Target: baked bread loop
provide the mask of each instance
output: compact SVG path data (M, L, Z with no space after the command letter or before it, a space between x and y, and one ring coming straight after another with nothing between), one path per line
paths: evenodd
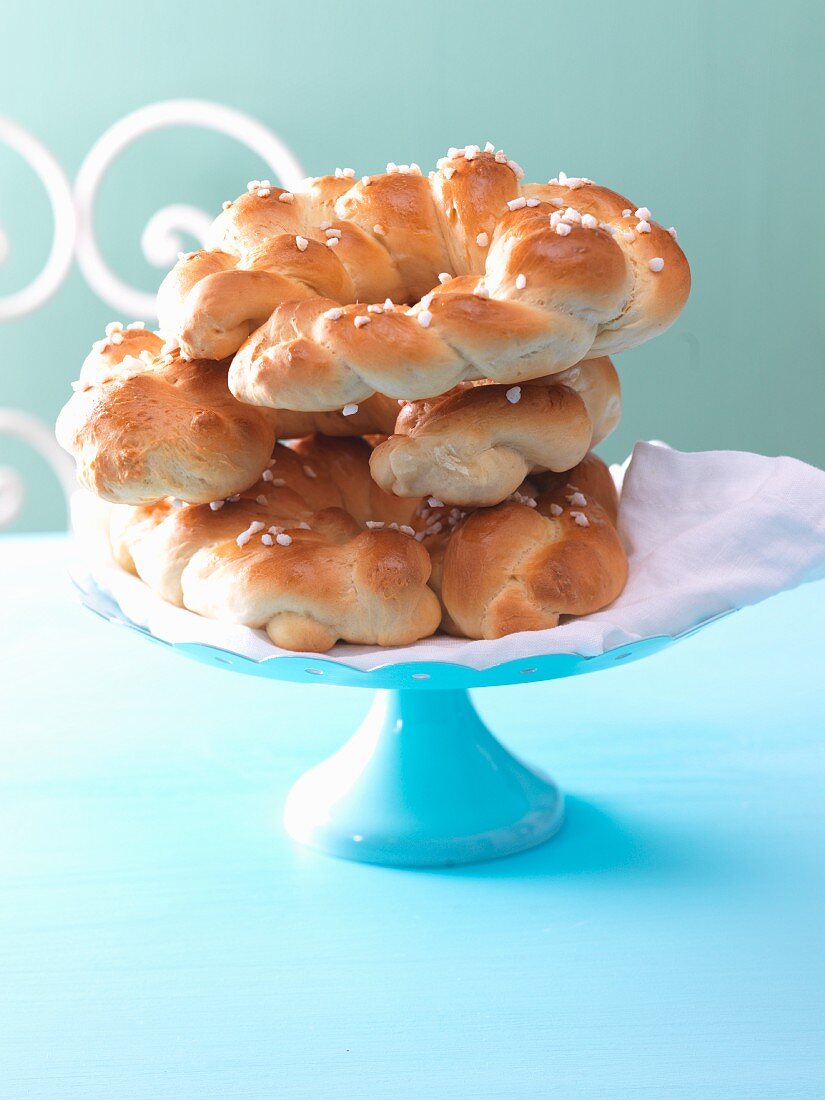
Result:
M352 178L319 177L293 193L269 186L253 188L223 211L210 232L211 252L189 253L167 278L157 299L162 331L180 340L188 356L222 357L233 353L267 315L285 302L324 296L339 305L393 301L410 305L426 299L407 323L433 328L444 348L438 349L413 328L406 343L420 341L418 374L453 350L459 359L447 388L465 379L489 376L500 382L514 382L564 370L585 356L624 350L667 328L681 311L690 288L690 270L674 237L621 195L582 179L519 185L517 167L502 157L469 149L444 157L429 180L414 172ZM460 293L436 314L426 300L444 276L471 278L462 291L488 297L475 309ZM522 369L509 357L498 363L494 335L508 332L521 343ZM400 392L375 384L381 392L400 397L435 396L417 388ZM378 359L378 370L391 384L400 365ZM375 350L362 362L349 367L368 381ZM326 348L345 362L350 342ZM304 338L323 343L327 333L303 331ZM274 392L266 403L284 406L285 395ZM485 330L474 339L469 327L473 320ZM421 323L419 313L432 313L432 320Z
M385 495L369 478L367 445L355 440L306 440L296 449L276 445L268 475L234 500L219 505L175 505L168 500L140 508L113 507L108 530L113 553L165 599L203 615L266 630L273 643L289 650L324 651L340 640L361 644L393 645L409 643L436 631L441 613L438 600L427 584L431 566L427 551L395 517L412 520L418 503Z
M621 407L619 379L610 360L604 357L580 364L566 372L514 388L477 382L432 400L407 403L400 411L393 435L375 448L371 460L372 475L385 490L404 496L430 496L455 504L475 507L500 503L518 488L529 473L544 470L568 470L580 461L589 447L601 441L618 422Z
M510 384L562 371L582 359L640 344L676 320L689 292L689 268L674 237L620 195L583 180L519 185L519 169L503 157L469 147L443 159L429 180L414 171L352 179L321 177L295 193L255 186L218 217L209 240L216 253L196 253L185 259L163 284L159 307L162 331L181 340L184 354L211 357L231 355L270 310L281 315L243 351L231 384L236 395L255 403L308 411L329 411L379 392L406 400L436 396L463 381L485 378ZM370 313L365 304L387 300L414 306ZM347 307L332 321L322 316L340 306Z
M430 495L447 503L476 507L497 504L518 489L530 471L536 468L563 471L575 466L589 450L593 429L583 400L568 387L486 385L464 389L435 400L407 406L396 427L397 433L376 447L369 462L374 479L386 490L404 497Z
M546 629L557 626L561 615L586 615L609 605L621 592L627 579L627 560L621 541L607 511L596 498L570 486L586 476L594 480L593 468L601 461L590 455L587 475L580 467L566 473L564 484L549 488L534 498L523 495L523 502L511 502L473 512L458 522L452 531L440 531L427 541L434 563L432 584L440 593L444 609L442 627L450 633L475 639L494 638L521 631Z
M269 458L275 437L271 413L239 403L227 389L227 363L183 360L176 353L160 356L162 342L156 335L139 330L117 331L106 341L98 343L84 363L74 394L58 416L56 431L58 441L76 460L79 482L105 500L132 504L151 503L168 496L197 503L223 498L243 490L256 480Z

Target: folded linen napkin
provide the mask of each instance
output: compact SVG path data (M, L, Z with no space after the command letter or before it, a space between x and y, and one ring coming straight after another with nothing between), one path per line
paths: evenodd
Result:
M607 609L545 631L525 632L490 641L474 641L438 636L408 646L391 648L339 645L322 656L364 671L385 664L413 661L455 662L478 669L541 654L572 653L589 656L647 637L680 634L715 616L758 602L780 591L825 576L825 472L789 457L772 458L743 452L718 451L683 453L660 444L638 442L628 463L614 472L622 483L618 525L629 555L629 579L623 594ZM166 603L139 580L99 557L89 569L96 583L115 598L126 616L168 642L202 642L257 660L288 654L273 645L263 631L212 621ZM74 529L82 536L90 529L92 510L85 494L79 494L73 512Z

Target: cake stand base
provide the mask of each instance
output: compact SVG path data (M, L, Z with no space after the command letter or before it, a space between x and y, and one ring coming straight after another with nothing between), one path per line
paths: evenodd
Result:
M448 866L511 855L542 843L555 834L562 824L562 795L553 783L520 762L499 743L481 721L465 690L379 690L367 718L344 746L297 781L288 795L283 819L288 833L296 841L336 857L391 866Z

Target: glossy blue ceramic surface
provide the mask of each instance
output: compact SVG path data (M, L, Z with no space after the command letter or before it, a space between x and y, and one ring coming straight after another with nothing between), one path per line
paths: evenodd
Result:
M295 840L335 856L394 866L445 866L485 860L526 850L550 838L562 824L562 798L554 784L518 761L493 736L479 718L466 691L417 692L380 689L363 724L338 751L304 775L291 789L284 812L285 828Z

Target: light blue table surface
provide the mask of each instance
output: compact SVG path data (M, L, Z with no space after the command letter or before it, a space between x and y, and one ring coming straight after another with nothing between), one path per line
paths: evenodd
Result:
M509 860L445 871L401 871L335 861L294 846L282 833L280 813L287 788L303 771L336 748L367 711L368 691L271 683L190 663L81 609L66 579L64 539L5 539L0 544L0 1097L7 1098L413 1098L821 1098L825 1093L825 750L825 584L806 587L740 613L650 659L592 676L473 693L481 715L510 748L549 771L568 793L568 821L557 839Z

